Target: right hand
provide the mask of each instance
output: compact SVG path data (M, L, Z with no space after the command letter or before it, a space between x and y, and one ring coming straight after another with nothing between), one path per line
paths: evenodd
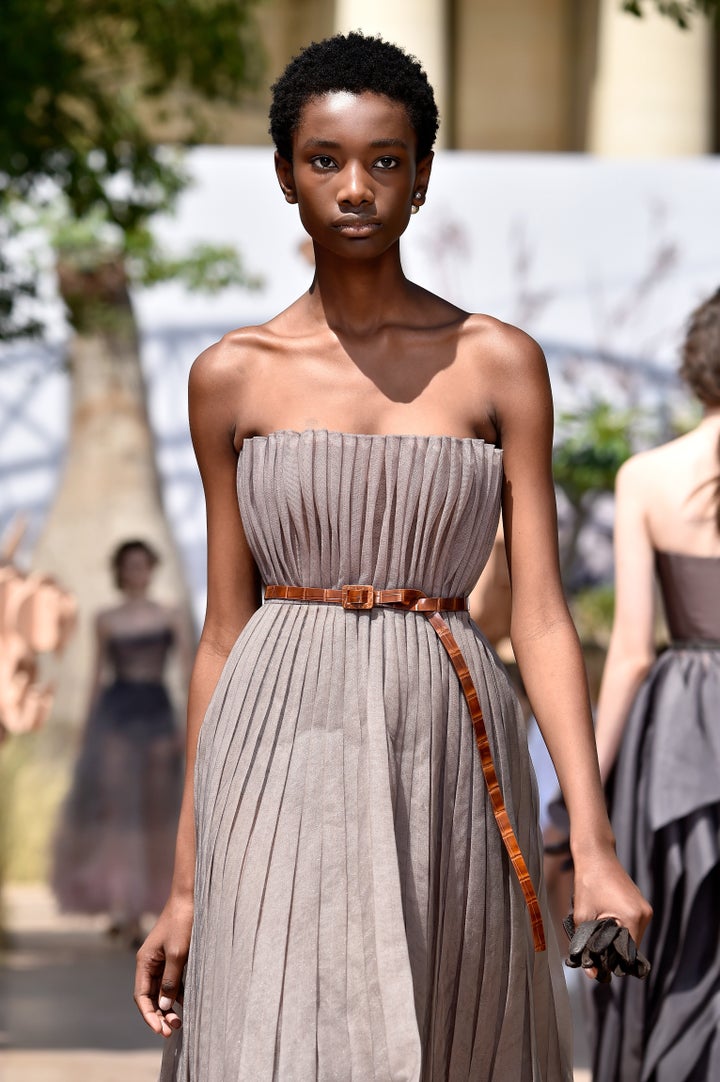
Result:
M193 919L193 903L191 897L179 899L171 897L137 955L134 1000L146 1024L157 1034L167 1038L183 1024L181 1018L174 1008L176 1003L182 1003L182 977L189 951Z

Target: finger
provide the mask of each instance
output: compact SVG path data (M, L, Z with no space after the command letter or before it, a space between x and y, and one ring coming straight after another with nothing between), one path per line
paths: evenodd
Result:
M173 1032L181 1027L181 1019L176 1015L169 1015L159 1015L161 1027L161 1033L164 1038L169 1038Z
M167 1038L175 1031L180 1029L182 1025L182 1010L176 1005L166 1011L156 1007L155 1015L159 1022L159 1031L163 1037Z
M164 1012L158 1008L155 995L136 994L135 1001L142 1016L147 1025L156 1033L166 1038L171 1036L172 1032L181 1028L182 1024L182 1019L179 1013L174 1009Z
M157 1005L160 1011L166 1014L171 1011L175 1004L182 999L182 975L185 961L178 956L168 955L165 961L164 969L161 976Z
M182 1017L180 1012L174 1007L166 1011L158 1010L157 1015L160 1021L162 1036L166 1038L172 1035L173 1032L179 1030L182 1026Z
M165 1019L159 1012L152 995L146 995L135 992L134 998L136 1006L140 1012L146 1025L159 1035L169 1035L162 1026Z
M134 1000L141 1015L148 1026L157 1034L162 1034L161 1018L158 1013L158 1006L157 999L159 986L164 964L164 960L161 954L155 954L144 946L138 952L137 957L134 993Z
M174 979L163 979L160 986L161 990L157 1001L157 1005L160 1011L167 1014L174 1007L178 1000L179 992L179 986Z

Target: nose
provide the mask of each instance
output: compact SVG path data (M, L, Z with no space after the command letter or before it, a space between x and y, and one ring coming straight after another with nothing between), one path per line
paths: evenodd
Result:
M359 206L374 203L374 192L369 182L370 178L364 168L356 163L348 163L340 175L341 182L337 195L337 202L341 205Z

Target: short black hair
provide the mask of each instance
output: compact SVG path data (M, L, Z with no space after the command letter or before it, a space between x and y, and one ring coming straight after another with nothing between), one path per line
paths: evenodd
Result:
M345 91L356 94L371 92L383 95L405 106L417 139L417 158L422 159L432 150L439 123L438 111L432 88L419 61L395 45L385 41L380 36L366 36L356 31L345 35L339 34L318 42L313 42L293 58L273 86L269 130L279 154L287 161L292 161L292 137L298 125L302 108L312 98L335 91Z

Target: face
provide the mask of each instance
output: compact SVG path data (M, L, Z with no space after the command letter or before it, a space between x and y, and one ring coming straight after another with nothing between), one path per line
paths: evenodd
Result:
M150 557L143 549L134 548L127 551L123 557L119 567L118 578L121 590L140 591L148 587L152 576L154 564Z
M416 136L404 106L382 95L368 92L357 94L341 91L310 99L302 109L299 125L294 135L292 165L276 155L277 175L288 202L298 202L302 223L317 245L344 256L375 257L393 245L407 227L412 205L424 202L433 155L416 162Z

